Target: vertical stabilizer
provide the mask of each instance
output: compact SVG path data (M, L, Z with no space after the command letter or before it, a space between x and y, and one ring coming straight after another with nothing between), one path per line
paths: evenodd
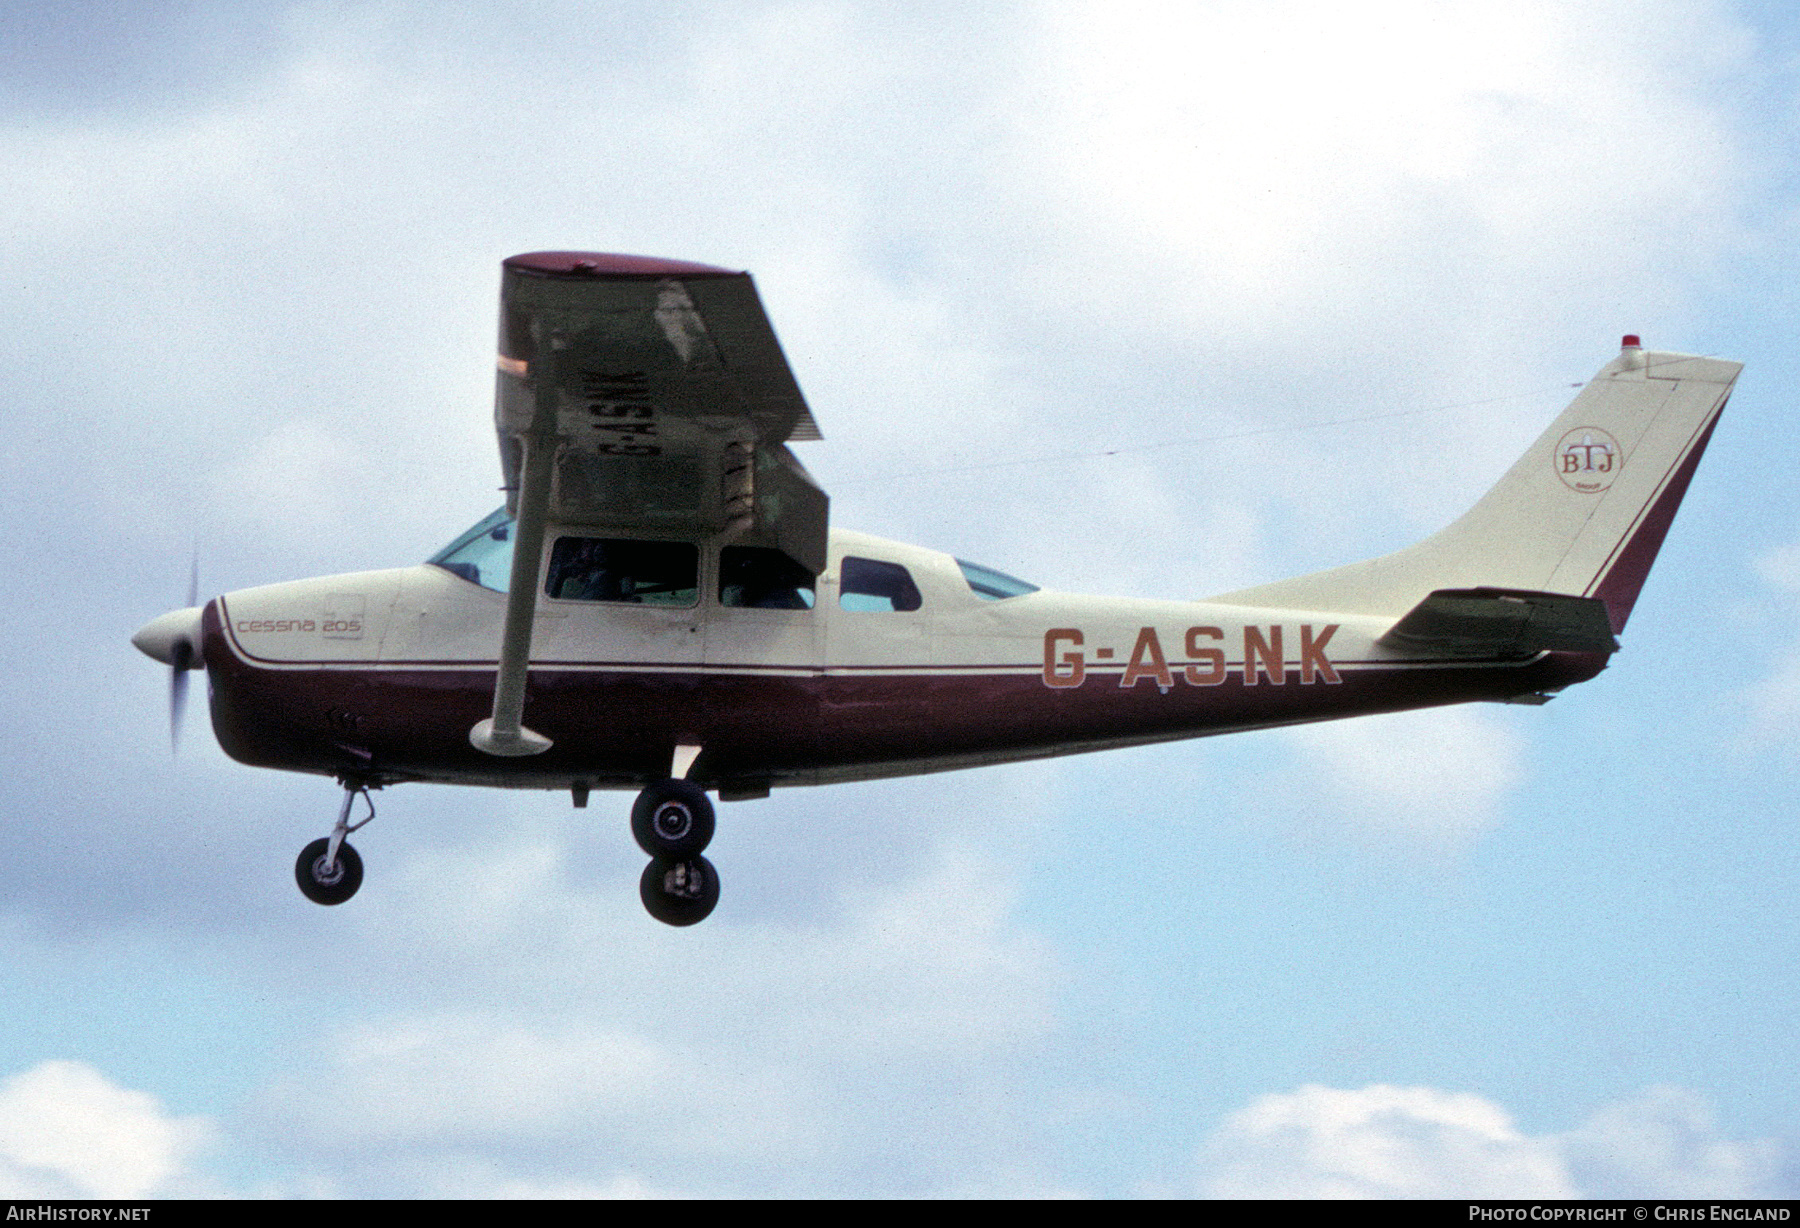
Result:
M1452 525L1415 546L1375 559L1215 597L1220 602L1396 616L1405 614L1435 590L1486 587L1595 597L1604 602L1615 633L1623 628L1742 364L1682 354L1643 351L1635 336L1627 336L1620 354L1593 379L1555 422L1476 505Z

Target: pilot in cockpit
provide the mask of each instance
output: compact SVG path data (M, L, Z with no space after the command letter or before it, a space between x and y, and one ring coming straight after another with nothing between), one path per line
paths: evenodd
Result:
M551 595L561 599L637 603L640 599L635 595L633 577L626 571L609 564L608 540L595 538L568 538L560 540L553 559Z

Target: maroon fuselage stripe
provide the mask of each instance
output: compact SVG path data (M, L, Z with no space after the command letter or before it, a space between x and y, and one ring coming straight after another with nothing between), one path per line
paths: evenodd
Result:
M1519 695L1584 681L1604 669L1605 656L1550 654L1516 665L1469 664L1344 669L1341 683L1303 685L1292 663L1281 686L1263 676L1251 687L1235 672L1220 686L1194 687L1180 680L1164 693L1150 679L1122 688L1117 674L1095 672L1078 688L1048 688L1039 673L677 672L532 667L525 710L527 723L555 743L547 753L526 759L496 759L470 746L468 729L491 713L494 669L393 666L266 668L244 660L228 645L216 601L205 610L205 647L214 727L222 747L234 758L253 765L379 780L421 780L551 787L582 779L597 786L640 784L666 775L673 745L703 745L699 783L800 780L813 773L970 756L1026 757L1306 721Z

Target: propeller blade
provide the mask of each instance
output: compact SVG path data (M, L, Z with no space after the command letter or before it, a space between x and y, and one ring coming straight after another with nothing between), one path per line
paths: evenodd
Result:
M184 641L176 645L170 679L170 731L172 756L178 752L180 732L186 706L188 686L188 673L191 663L191 650L188 644Z
M188 671L193 664L191 643L184 641L176 648L171 677L170 701L171 747L172 755L178 752L179 736L186 709L188 685ZM198 605L198 550L196 541L191 550L189 583L186 604L189 609Z

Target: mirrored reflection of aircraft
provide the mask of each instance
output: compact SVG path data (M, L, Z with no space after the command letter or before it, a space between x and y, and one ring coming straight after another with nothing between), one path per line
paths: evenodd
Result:
M631 830L649 858L640 895L654 917L677 926L704 919L718 898L719 876L703 854L714 827L713 802L760 798L777 788L923 773L1304 722L1478 700L1536 703L1603 670L1741 367L1728 361L1643 350L1634 336L1472 511L1423 543L1381 558L1193 602L1137 600L1047 592L995 569L828 525L828 500L787 445L820 437L747 275L695 263L551 251L504 262L496 420L507 503L422 565L237 591L154 619L133 642L177 671L205 668L214 730L226 753L248 764L333 776L345 789L336 826L301 852L295 875L309 899L340 904L358 889L363 863L344 838L374 814L368 791L407 781L566 790L581 808L595 789L637 789Z

